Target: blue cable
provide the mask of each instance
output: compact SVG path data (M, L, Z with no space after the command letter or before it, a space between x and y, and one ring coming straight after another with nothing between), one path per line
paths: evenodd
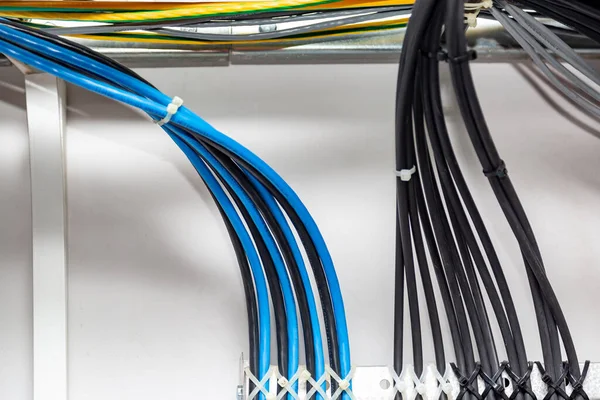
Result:
M219 132L184 106L172 117L172 122L186 129L200 133L208 139L231 152L254 168L281 193L295 210L310 236L320 257L331 293L338 338L342 378L350 372L351 367L347 326L343 301L340 288L331 257L320 232L312 217L297 195L277 173L262 160L250 151L225 135ZM166 105L156 104L148 99L111 86L68 70L57 64L7 43L0 43L0 50L6 54L28 64L92 91L141 109L157 120L166 114ZM149 86L133 79L137 84L131 85L140 88L142 93L148 93L159 102L165 98L157 95L155 90L149 90ZM106 73L101 76L118 76L117 71L107 66L101 66ZM30 37L29 42L45 42ZM86 60L85 68L91 65L93 60ZM3 36L6 29L2 29Z
M79 53L57 45L52 42L44 40L15 29L9 26L0 24L0 36L14 43L17 43L38 53L47 54L52 57L91 72L117 83L121 86L131 88L133 92L138 93L149 99L166 106L170 103L172 99L157 89L131 76ZM0 22L4 19L0 18Z
M313 328L313 340L315 356L315 373L317 380L323 375L325 362L322 337L320 328L320 324L316 302L309 275L301 252L296 239L286 219L277 202L260 181L244 168L241 168L259 193L281 229L293 255L298 267L306 294L310 316L311 324Z
M249 262L256 287L259 319L259 366L258 379L261 380L267 373L270 367L270 357L271 335L269 298L266 280L260 259L253 242L242 220L225 192L205 163L178 135L169 129L165 130L190 161L202 178L209 189L215 197L229 220L240 240ZM266 399L261 391L261 400ZM268 390L268 384L264 387Z
M173 126L169 126L169 130L175 134L200 155L218 176L222 177L223 181L230 187L243 204L260 233L272 259L279 278L284 299L285 308L287 319L287 331L289 343L288 356L289 354L288 367L289 378L298 370L299 364L299 345L298 322L296 307L296 302L290 278L288 274L283 260L276 243L268 227L255 205L247 194L235 179L211 153L200 143L181 130Z

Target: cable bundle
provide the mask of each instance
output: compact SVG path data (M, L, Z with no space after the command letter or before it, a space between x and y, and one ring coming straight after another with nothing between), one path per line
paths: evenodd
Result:
M56 34L74 36L89 39L209 46L260 44L266 46L288 46L326 38L332 40L359 34L367 34L406 26L413 0L277 0L273 1L256 1L197 3L161 3L95 2L68 1L64 2L10 1L0 3L0 16L21 20L34 27L48 30ZM263 25L267 29L249 33L223 32L210 30L214 28L236 28L252 26L258 28Z
M417 375L423 371L423 360L417 276L421 277L438 369L442 370L447 359L456 360L459 370L468 376L480 364L484 373L492 377L499 365L497 346L504 346L511 367L517 376L524 376L528 367L528 358L514 302L499 259L483 219L471 194L450 140L441 101L439 69L441 61L449 63L456 99L471 142L487 179L520 247L536 314L545 369L553 383L562 372L561 340L567 356L570 373L577 380L580 376L578 359L566 319L546 274L543 260L531 226L487 125L476 92L469 63L477 54L467 48L465 33L465 3L461 0L419 0L414 7L403 45L398 76L396 104L397 230L394 366L399 373L403 362L403 338L404 300L407 296L414 362ZM590 79L596 76L594 71L523 11L507 4L506 9L494 8L491 12L512 32L527 33L527 41L535 52L566 78L571 79L555 62L551 49ZM440 299L449 323L454 355L444 348L437 305ZM560 1L525 1L521 3L544 3L547 7L538 11L545 12ZM439 299L435 297L431 268L440 294ZM493 324L499 326L500 338L494 336ZM533 39L545 45L544 50L532 44ZM486 306L486 299L492 306L490 311ZM574 7L581 2L568 2Z
M275 324L278 368L288 379L297 372L300 361L299 323L303 329L304 355L308 370L318 379L323 375L326 363L318 309L305 259L311 267L318 290L326 334L328 362L337 374L344 377L351 371L348 335L343 301L332 259L314 220L296 194L278 174L253 153L211 126L184 106L181 99L168 97L136 74L111 60L84 47L53 35L6 20L0 20L0 53L72 83L146 112L173 140L189 159L209 189L225 222L233 244L243 279L249 324L250 371L260 379L268 372L271 359L271 301Z
M498 6L490 8L492 15L503 25L506 30L530 56L534 63L554 86L583 110L600 119L600 73L587 63L555 33L528 13L514 5L501 0ZM571 2L555 1L540 6L541 2L533 1L524 1L522 3L542 13L546 13L561 22L568 25L600 43L600 10L576 1ZM560 8L553 8L561 4ZM574 19L568 19L572 15Z

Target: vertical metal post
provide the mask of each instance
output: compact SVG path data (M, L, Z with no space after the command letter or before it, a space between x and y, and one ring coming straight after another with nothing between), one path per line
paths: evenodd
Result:
M33 386L34 400L67 400L68 393L67 378L67 308L66 187L63 133L64 133L66 113L66 92L64 82L51 75L42 73L25 74L27 115L30 144L31 193L32 201L33 265Z

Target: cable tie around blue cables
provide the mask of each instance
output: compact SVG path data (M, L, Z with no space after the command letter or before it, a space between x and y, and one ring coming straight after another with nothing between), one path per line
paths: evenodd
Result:
M157 125L162 126L170 122L171 118L175 115L184 102L180 97L176 96L174 96L171 103L167 106L167 113L164 118L156 122Z

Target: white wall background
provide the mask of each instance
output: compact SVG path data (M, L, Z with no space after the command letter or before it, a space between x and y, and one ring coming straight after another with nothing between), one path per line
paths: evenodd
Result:
M69 222L69 332L70 394L72 400L139 399L232 399L238 379L238 360L247 343L245 313L241 281L227 234L204 186L182 154L163 132L133 110L70 86L67 138ZM245 67L167 70L140 70L143 75L168 94L181 96L192 109L263 157L298 191L320 226L336 262L345 297L355 365L387 364L391 363L394 232L393 116L396 65ZM586 118L541 83L544 97L511 65L475 65L473 70L487 119L538 236L548 270L569 321L581 358L600 361L600 350L596 338L600 329L600 316L595 312L600 286L600 123ZM0 399L31 399L31 245L28 152L22 78L15 70L3 68L0 77ZM476 161L453 105L448 106L449 119L464 169L496 243L518 305L531 360L540 357L533 309L518 249ZM566 110L574 118L565 118L554 107ZM433 353L427 348L426 359L432 361Z

